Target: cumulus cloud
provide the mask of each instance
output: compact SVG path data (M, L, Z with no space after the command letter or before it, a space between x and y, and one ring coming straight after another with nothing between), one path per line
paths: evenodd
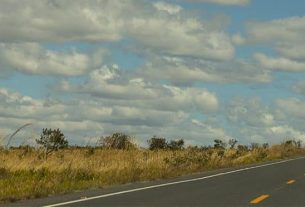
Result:
M281 137L283 140L288 139L297 139L303 141L305 141L305 135L304 131L300 131L291 127L287 125L280 125L278 126L274 126L267 130L267 134L274 137Z
M170 14L174 14L179 13L182 9L182 7L178 5L171 4L166 2L159 1L152 4L160 11L164 11Z
M188 117L188 115L181 111L175 112L163 111L152 109L146 109L136 108L132 106L120 106L116 105L100 106L100 102L80 101L72 102L58 102L54 101L50 104L48 100L36 100L30 97L24 96L17 93L11 93L4 89L0 89L0 99L2 107L0 113L2 117L23 119L26 120L35 120L35 122L50 123L52 127L57 123L59 128L63 127L65 129L71 131L75 130L73 123L77 126L84 121L93 122L98 122L111 123L117 125L125 124L132 125L136 125L159 126L168 123L174 124ZM85 129L84 127L80 127L79 130ZM71 125L64 125L65 122Z
M241 82L259 82L263 83L270 82L272 78L269 72L260 68L254 62L243 60L235 60L222 62L218 62L202 60L197 61L193 59L178 58L160 57L154 57L142 68L138 72L138 74L148 80L166 80L170 81L175 84L190 84L195 82L199 82L203 81L208 82L224 83Z
M271 126L276 123L275 122L275 118L272 111L266 106L264 106L259 98L252 98L248 100L237 98L239 99L233 99L229 104L227 108L226 115L228 119L230 122L234 122L241 126L256 127L262 127Z
M182 109L173 111L165 108L141 107L131 102L126 102L122 105L116 102L108 102L101 99L76 99L67 101L60 101L52 99L36 99L2 88L0 90L0 102L1 106L0 113L0 117L1 130L5 130L5 133L11 133L13 130L26 123L33 123L32 129L38 134L42 128L60 128L67 134L70 141L80 144L82 139L89 136L100 136L120 131L136 135L140 138L146 139L155 134L164 136L170 138L186 137L191 136L189 140L195 143L206 143L217 136L225 136L225 131L219 127L214 126L206 123L204 128L192 123L191 113ZM204 101L198 97L198 102ZM144 139L139 141L144 143ZM173 100L170 104L174 104Z
M243 141L247 143L256 142L265 143L263 142L274 143L278 143L286 139L299 139L305 141L305 129L303 126L303 121L305 114L301 112L305 107L300 100L294 99L279 99L269 105L263 103L260 98L253 98L247 99L240 98L234 99L226 106L226 116L229 122L228 123L231 129L234 130L237 137L243 137Z
M261 21L252 21L247 24L246 33L245 37L238 36L238 35L233 38L233 41L240 44L260 44L267 45L273 48L279 55L279 57L269 57L263 54L256 54L255 59L264 67L270 69L286 71L304 71L305 67L305 50L301 43L305 41L305 17L304 16L300 17L292 17L272 20L263 22Z
M165 18L162 16L155 16L147 19L135 18L132 20L129 32L132 38L136 39L140 44L140 46L144 47L148 50L154 52L160 52L164 54L178 56L189 56L201 58L220 60L228 60L233 58L234 54L234 48L229 37L224 32L215 30L210 30L198 20L194 18L190 18L186 19L181 17L170 17Z
M287 71L296 72L301 71L305 71L305 62L294 60L282 57L277 58L269 57L263 54L259 53L258 53L254 55L254 58L265 68L275 70Z
M121 32L122 22L117 17L122 11L124 7L128 8L130 4L123 1L93 1L50 1L46 0L40 1L33 1L27 0L22 2L15 0L12 1L6 0L1 2L0 15L1 13L0 24L0 41L6 42L17 41L72 41L76 40L93 41L115 41L121 39Z
M292 86L292 90L297 93L304 95L305 95L305 83L304 81L300 81L298 82L294 85Z
M216 111L218 108L218 100L216 95L203 88L194 88L188 87L182 88L164 84L162 85L147 82L140 78L127 79L122 75L120 75L120 70L116 67L110 67L105 66L100 69L92 71L88 76L88 79L83 84L73 85L66 81L62 83L60 89L65 92L72 92L77 93L90 94L91 96L120 102L120 104L124 104L123 102L133 103L139 107L152 108L157 108L160 110L167 110L174 111L179 110L190 111L194 110L200 112Z
M100 1L96 0L88 1L44 1L5 1L1 2L0 15L0 41L5 42L27 41L42 42L84 41L89 42L118 41L128 38L139 44L140 47L155 52L160 52L172 55L192 56L196 57L222 60L231 59L234 55L234 48L228 35L224 32L224 28L215 28L212 23L214 20L204 21L183 11L181 6L163 2L135 1L125 1L119 0L107 1Z
M284 57L291 59L300 60L305 60L305 46L302 44L297 44L289 43L282 42L277 44L276 49L280 55L281 54Z
M241 45L245 43L246 39L239 33L232 35L232 42L237 45Z
M211 144L215 138L229 139L233 137L239 139L244 143L255 142L277 142L289 137L305 139L303 125L305 106L300 99L279 99L268 105L256 98L245 98L227 103L227 97L221 100L212 90L200 87L200 83L267 83L272 81L271 71L276 70L293 72L305 70L305 50L301 43L305 41L304 35L305 25L304 17L292 17L263 22L255 21L248 23L245 34L238 33L231 35L226 32L227 20L221 15L200 14L191 11L179 1L141 1L105 0L29 1L3 0L0 9L0 77L6 76L12 71L18 71L26 74L55 75L57 91L49 90L50 98L34 98L0 87L0 130L11 131L26 123L33 123L38 131L45 127L60 128L75 140L90 136L99 136L119 131L147 139L154 134L170 138L185 138L189 144ZM134 70L121 70L119 66L108 62L110 50L116 51L123 48L134 55L139 54L144 63ZM279 57L256 53L252 59L236 59L234 44L240 47L244 44L260 44L272 47ZM222 5L247 5L251 0L189 0L191 1L211 3ZM292 87L295 92L304 93L305 86L301 82ZM87 49L91 47L93 42L95 47L106 46L110 49ZM48 47L64 43L65 47ZM82 76L76 79L68 76Z
M34 121L40 123L39 126L43 123L51 123L52 128L57 123L60 128L64 126L63 128L70 131L76 130L72 124L73 122L77 126L85 121L90 122L103 123L111 123L115 125L127 124L132 125L145 125L150 126L163 125L167 123L173 124L178 123L188 117L188 115L182 111L174 112L151 109L143 109L130 106L109 105L101 106L102 102L96 101L84 101L78 100L65 102L61 101L52 100L34 99L30 97L22 95L18 93L11 92L6 89L0 88L0 102L2 107L0 111L1 117L4 117L13 119L24 120L25 123ZM85 129L84 127L80 127L79 130ZM72 125L64 125L64 123L70 124Z
M251 44L267 46L274 49L274 50L279 56L274 55L270 57L264 54L260 53L255 54L254 57L259 64L263 67L268 69L286 71L303 71L305 64L305 50L301 43L305 41L305 35L304 37L305 27L305 17L290 17L288 18L276 19L268 21L251 21L247 23L246 29L246 33L243 37L240 33L238 33L232 36L232 40L236 45Z
M303 101L296 98L291 98L287 99L280 99L276 100L276 103L277 105L280 109L291 117L293 118L297 118L301 119L305 118L305 104Z
M264 22L252 21L247 24L247 38L248 42L275 42L291 42L296 43L303 42L305 39L304 33L305 29L305 17L288 17L290 18L277 19L269 21Z
M98 67L103 63L103 59L107 54L106 50L102 49L96 50L89 53L81 53L73 50L66 52L49 50L42 47L36 43L16 43L10 44L0 43L0 70L5 71L11 70L15 70L26 73L31 74L56 75L73 76L77 75L81 75L85 73L90 70L94 69Z
M242 6L246 5L250 3L250 0L189 0L187 1L195 2L210 3L212 3L222 5L238 5Z
M234 99L230 104L225 106L227 121L217 118L209 120L201 120L197 118L201 109L195 107L194 111L190 111L191 105L195 105L204 102L206 97L202 100L197 95L185 90L180 90L174 87L170 87L169 90L179 95L167 98L162 97L158 100L141 101L133 100L113 100L105 98L86 98L61 101L53 99L36 99L13 92L3 88L0 89L0 102L1 106L0 113L0 122L2 131L10 132L22 125L26 123L32 123L37 134L43 127L60 128L65 132L73 143L81 144L83 138L90 136L99 136L112 133L118 131L122 131L141 138L140 143L145 144L145 139L149 138L153 135L158 135L170 138L185 138L188 144L211 144L213 139L220 138L227 140L231 138L236 138L242 143L261 142L277 143L288 138L293 138L305 140L304 133L305 129L303 123L305 107L301 100L295 99L283 99L277 100L276 105L265 105L259 98L243 99ZM194 95L198 100L185 101L191 99ZM190 96L185 98L185 93L190 93ZM202 110L207 110L205 106ZM196 118L192 115L196 113ZM160 101L164 98L164 102Z

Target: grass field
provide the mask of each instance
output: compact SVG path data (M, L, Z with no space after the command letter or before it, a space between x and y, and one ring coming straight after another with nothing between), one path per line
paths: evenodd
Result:
M18 149L0 149L0 201L3 202L40 197L55 194L70 192L76 190L98 187L106 187L111 185L173 177L186 174L214 169L223 168L261 162L271 160L288 158L305 154L305 149L288 143L267 147L257 147L251 150L223 149L207 148L209 149L191 148L179 150L162 150L154 151L143 149L125 150L121 150L94 148L70 148L53 152L46 161L41 150L27 147Z

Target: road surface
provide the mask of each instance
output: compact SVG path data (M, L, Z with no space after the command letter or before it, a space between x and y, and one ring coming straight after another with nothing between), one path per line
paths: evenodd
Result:
M143 183L138 183L104 189L98 189L64 195L26 201L15 203L7 206L44 206L51 207L55 206L74 207L97 206L101 207L124 206L167 206L185 206L189 207L198 206L206 206L210 207L217 206L273 206L277 207L282 206L305 206L305 157L283 161L273 162L247 167L221 170L197 174L174 179Z

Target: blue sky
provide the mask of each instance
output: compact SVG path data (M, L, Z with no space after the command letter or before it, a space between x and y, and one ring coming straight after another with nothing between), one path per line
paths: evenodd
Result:
M303 100L305 92L305 46L302 45L305 40L305 4L300 0L290 1L260 0L211 0L129 1L33 1L1 1L0 6L0 116L0 135L9 134L23 124L32 123L31 127L23 131L15 140L15 144L20 143L24 136L33 137L27 142L32 143L43 127L62 128L71 143L95 142L96 138L120 131L135 136L140 144L144 144L146 139L154 135L166 137L170 139L184 138L188 144L211 144L213 139L220 138L225 140L236 138L240 143L263 142L277 143L289 138L305 140L305 128L301 124L305 117Z

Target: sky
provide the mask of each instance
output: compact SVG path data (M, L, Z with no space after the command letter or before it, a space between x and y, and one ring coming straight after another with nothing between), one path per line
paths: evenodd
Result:
M211 145L214 139L222 139L226 141L233 138L243 144L256 143L279 143L288 139L297 139L305 141L305 45L305 4L303 0L170 0L166 1L142 0L23 0L1 0L0 5L0 137L6 137L24 124L31 123L14 138L12 144L33 144L43 128L60 128L64 133L71 144L94 144L99 137L110 135L115 132L123 132L135 137L140 145L145 145L146 141L154 135L171 139L184 139L188 145Z

